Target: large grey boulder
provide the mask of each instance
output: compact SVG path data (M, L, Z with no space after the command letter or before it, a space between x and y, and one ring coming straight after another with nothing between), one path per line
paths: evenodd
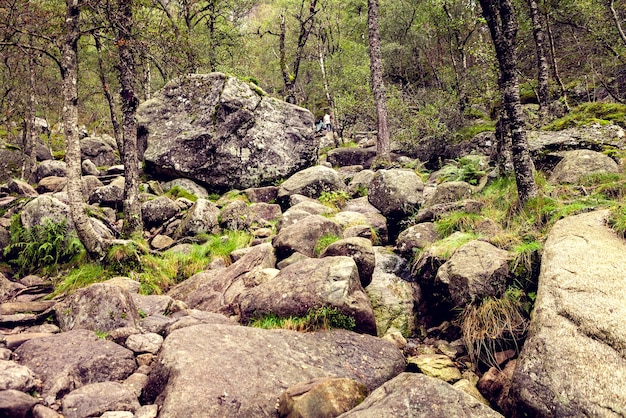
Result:
M217 189L241 189L266 185L288 177L300 170L316 163L318 143L314 136L314 116L307 110L269 97L258 89L236 78L219 73L189 75L172 80L138 109L139 141L148 143L144 155L147 172L191 178Z
M176 215L180 211L180 207L171 199L165 196L160 196L145 202L141 205L141 213L144 225L147 228L156 226L160 226L168 220Z
M30 368L42 382L40 393L48 403L54 402L58 395L62 396L66 393L86 384L111 380L121 380L130 375L137 368L133 352L110 341L99 339L93 331L83 330L74 330L47 337L32 339L23 343L14 353L18 362Z
M47 219L53 222L58 223L65 221L69 223L69 207L59 200L48 195L42 195L28 202L20 213L20 217L23 227L28 229L34 226L44 225Z
M598 211L565 218L554 225L544 246L537 296L527 340L520 354L511 387L513 409L519 411L519 416L556 417L585 416L626 417L626 312L626 272L623 267L626 262L626 243L606 226L607 211Z
M412 418L489 417L494 418L503 416L462 391L439 379L416 373L402 373L393 379L387 382L368 396L362 404L344 414L340 415L341 418L377 418L381 417Z
M500 249L485 241L474 240L457 249L450 259L437 270L436 281L446 286L450 296L457 306L462 307L469 303L480 301L487 297L500 297L506 289L509 279L509 264L512 257L507 251Z
M329 306L337 308L341 313L354 318L356 323L355 330L376 335L376 324L371 304L361 285L356 264L352 258L343 256L337 256L320 259L305 259L283 268L278 275L269 281L252 288L241 296L240 309L241 320L245 323L255 318L260 318L271 313L280 317L305 316L309 310Z
M218 220L220 211L218 207L212 202L206 199L201 198L196 201L183 218L175 234L175 238L179 238L185 236L191 236L203 233L213 234L218 233L220 229Z
M401 218L417 210L423 202L423 194L424 184L414 171L403 169L378 170L371 181L368 197L369 202L380 211L383 215L394 218Z
M365 289L371 301L376 320L378 335L382 337L387 333L399 332L406 337L412 336L417 326L416 307L421 297L420 289L418 284L405 281L401 276L408 275L409 269L405 260L382 247L374 247L376 264L373 272L372 281Z
M583 176L596 173L617 173L620 171L618 165L613 159L606 155L599 152L587 150L576 150L563 153L564 157L556 166L550 176L549 180L551 184L566 183L577 183Z
M371 240L360 237L351 237L338 240L330 245L320 253L320 258L331 256L347 256L353 258L357 265L360 281L363 287L368 286L372 280L372 275L376 264L374 251Z
M9 418L31 418L31 409L38 403L37 399L23 392L13 389L7 390L0 390L0 416Z
M295 223L286 227L282 228L273 240L273 244L280 259L285 258L296 252L299 252L310 257L316 256L315 252L316 246L320 238L330 235L340 237L342 232L340 226L334 222L320 215L309 215Z
M96 137L83 138L80 142L81 154L81 160L89 160L94 163L97 167L104 166L112 166L120 163L120 158L113 144L104 138Z
M5 360L0 360L0 390L7 390L12 389L24 392L29 392L36 387L36 382L34 374L28 367L21 365L13 361Z
M89 384L81 387L71 392L64 397L62 403L63 414L65 418L77 418L101 416L104 412L111 411L126 411L135 412L140 406L137 398L131 390L127 388L121 383L108 381Z
M59 177L66 177L67 165L64 161L54 160L45 160L38 164L35 170L35 178L37 182L46 177L54 176Z
M283 330L268 330L239 326L215 325L196 325L174 331L168 335L160 352L144 393L144 403L151 403L154 399L161 406L160 417L182 416L192 418L217 417L278 417L277 401L282 392L293 385L320 377L347 377L362 383L371 391L404 370L405 362L402 353L391 344L380 339L343 330L337 330L305 333Z
M127 327L134 327L139 319L137 308L129 291L120 286L106 283L97 283L77 290L65 299L54 306L58 322L62 330L85 329L102 332L108 332L116 328Z
M277 196L280 202L286 203L290 196L296 194L303 195L312 198L318 198L324 192L344 191L345 185L336 171L331 168L319 165L308 168L298 172L293 175L280 185Z

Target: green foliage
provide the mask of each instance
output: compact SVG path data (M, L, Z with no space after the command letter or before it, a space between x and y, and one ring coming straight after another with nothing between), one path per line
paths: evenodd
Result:
M10 231L11 242L4 250L4 256L10 264L17 266L19 274L25 275L37 272L50 273L57 271L62 264L70 262L74 258L85 254L85 249L74 233L70 231L66 219L58 223L46 218L42 225L35 226L29 229L23 227L19 215L15 215L11 220Z
M109 334L108 332L104 331L94 330L94 332L97 338L105 340L108 338Z
M612 207L610 216L608 220L609 225L617 234L623 238L626 238L626 204L622 203Z
M545 130L557 131L573 127L592 124L593 123L607 124L612 122L626 128L626 105L614 103L609 103L591 102L581 104L577 106L568 114L561 118L555 120L543 128Z
M252 327L267 329L273 329L277 328L284 329L293 330L301 332L312 332L320 330L328 330L334 328L340 328L352 330L356 327L355 318L342 313L335 307L323 306L315 309L309 309L303 317L280 317L274 314L268 314L261 317L253 319L248 325Z
M167 196L171 198L171 199L184 198L189 200L193 202L196 202L198 198L193 194L189 192L178 186L173 186L169 191L165 193L165 196Z
M446 181L464 181L473 185L477 185L481 178L486 175L484 157L473 155L469 155L459 159L458 162L448 164L441 168L440 172L440 177Z
M350 198L347 192L340 190L333 191L322 191L322 192L318 199L321 203L336 210L340 210Z
M65 274L59 282L55 283L55 291L49 296L52 297L70 293L75 290L92 284L104 281L113 276L113 274L105 269L104 266L99 263L93 262L83 263L75 267Z
M509 288L501 298L486 298L477 305L471 304L466 306L461 313L458 320L461 328L464 342L471 360L476 365L481 362L491 366L498 367L498 363L495 359L495 353L509 349L515 349L517 354L525 337L529 322L528 314L529 306L529 300L524 292L515 288Z
M329 245L341 239L342 238L338 236L333 234L326 234L321 237L318 240L314 248L314 253L316 257L320 255Z
M457 231L464 232L473 232L476 226L483 218L481 215L474 213L461 212L455 211L443 215L440 219L435 222L435 231L442 237L446 237Z
M463 127L456 132L456 137L458 141L465 141L470 140L480 133L485 132L495 132L495 122L485 122L483 123L474 124L467 126Z

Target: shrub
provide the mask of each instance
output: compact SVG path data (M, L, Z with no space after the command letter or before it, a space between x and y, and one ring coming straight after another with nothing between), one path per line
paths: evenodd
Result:
M280 317L273 314L269 314L251 321L248 325L252 327L267 329L281 328L303 332L313 332L319 330L328 330L332 328L341 328L351 330L355 328L356 325L354 317L343 314L336 307L323 306L315 309L309 309L303 317Z
M327 191L322 191L320 196L318 199L321 203L336 210L340 210L350 198L347 192L339 190L329 192Z
M23 228L19 215L15 215L12 219L10 227L11 242L4 250L4 255L8 262L18 267L18 272L23 275L38 272L50 273L58 271L59 266L85 253L84 247L74 233L70 231L66 220L57 223L45 218L43 225L35 226L29 229Z
M333 234L326 234L321 237L318 240L314 248L314 253L316 257L320 255L328 246L334 242L335 242L342 238L338 236Z
M445 165L440 171L440 177L446 181L464 181L473 185L477 185L481 178L486 175L485 167L486 167L482 156L469 155L459 159L457 163Z

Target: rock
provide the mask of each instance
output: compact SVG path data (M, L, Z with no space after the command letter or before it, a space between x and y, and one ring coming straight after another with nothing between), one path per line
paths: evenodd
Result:
M52 176L57 177L66 177L67 168L67 164L63 161L55 160L45 160L38 164L35 170L35 179L38 183L43 178Z
M241 294L249 288L255 285L254 280L255 272L268 268L275 268L276 258L271 244L267 243L251 247L254 249L236 262L224 269L214 270L198 273L188 280L197 280L202 279L202 283L186 297L180 298L192 308L214 312L222 312L226 314L232 314Z
M424 188L424 184L414 171L402 169L378 170L372 180L368 196L369 202L381 212L384 216L395 218L401 218L408 215L417 209L423 202L422 192Z
M17 179L12 179L7 183L7 187L10 193L12 193L18 196L27 197L37 197L39 194L31 185L24 181Z
M35 377L32 371L28 367L20 365L13 361L0 360L0 391L9 390L18 390L24 392L29 392L35 388L36 384Z
M90 175L91 176L98 176L100 173L96 166L91 160L87 159L86 159L82 161L81 166L82 174L86 176Z
M397 331L406 337L412 336L417 326L415 314L416 305L421 296L418 284L405 282L398 274L406 273L406 261L381 247L374 247L376 263L371 282L365 289L371 301L377 326L378 336L383 336L388 333Z
M355 331L376 334L376 325L371 304L360 283L357 267L353 259L348 257L327 257L320 259L306 259L288 266L281 270L279 274L269 282L261 284L248 290L241 296L239 307L242 322L246 323L254 318L259 318L270 313L280 317L297 316L301 317L306 315L309 310L326 306L335 307L343 314L354 318L356 323Z
M338 167L347 166L360 165L366 168L370 168L374 159L376 156L376 148L346 147L340 147L328 151L327 156L327 161L333 166L340 166Z
M296 223L280 229L280 230L272 242L278 256L281 259L287 257L295 252L299 252L310 257L317 256L315 250L319 240L325 236L333 236L340 237L342 232L340 227L334 222L320 215L310 215Z
M163 250L172 246L175 242L173 239L165 235L157 234L150 242L150 244L154 249L159 250Z
M91 175L87 175L82 177L81 182L82 193L85 200L88 200L89 198L96 190L105 185L95 176Z
M513 377L511 388L514 409L536 416L626 416L626 324L623 320L626 315L626 273L622 267L626 261L626 243L605 225L608 211L598 211L569 217L558 221L553 227L544 246L537 296L527 339L521 351Z
M8 418L30 418L30 412L34 405L38 403L37 399L17 390L11 389L9 390L0 390L0 416Z
M269 97L239 79L219 73L190 75L172 80L149 100L141 104L137 112L139 136L139 142L147 141L147 148L143 156L146 163L146 172L191 178L217 189L247 188L265 186L316 163L318 143L314 137L314 117L309 111Z
M393 379L387 382L368 396L363 403L345 414L340 415L340 418L377 418L381 417L412 418L487 417L503 417L501 415L469 395L440 380L422 374L408 373L402 373Z
M134 393L135 397L139 398L148 382L148 375L141 373L135 373L131 375L125 380L122 384Z
M371 170L362 170L354 175L350 181L347 188L348 192L351 196L356 197L364 196L364 193L367 194L374 176L375 172Z
M158 314L163 315L171 312L171 309L175 302L173 298L167 295L147 295L133 294L132 296L137 310L142 312L142 315L153 315Z
M98 205L111 207L114 208L121 208L124 197L124 177L118 177L111 182L112 183L96 188L90 195L88 201L91 204L97 203Z
M285 206L290 196L294 194L299 194L316 199L321 196L322 192L344 191L345 186L337 172L331 168L323 166L314 166L295 173L279 186L277 198Z
M357 238L348 238L342 239L331 244L320 253L320 258L331 256L345 256L353 258L357 266L361 284L364 288L370 284L372 280L372 276L375 265L375 256L371 241L367 239L355 237Z
M435 230L434 222L425 222L411 226L400 232L396 242L396 250L405 257L412 258L417 250L422 250L439 239L440 239L439 235Z
M290 387L281 394L278 405L278 412L280 417L335 417L350 410L363 401L368 393L367 387L361 383L349 378L318 378L307 382L299 383Z
M128 290L115 285L100 283L96 283L84 288L79 289L54 306L59 325L63 331L74 329L86 329L94 331L105 332L118 328L127 326L134 327L138 320L138 313L132 297Z
M461 379L461 373L452 360L447 355L433 354L423 354L416 356L407 358L407 363L411 366L415 366L422 373L428 376L436 378L445 381L449 383L453 383Z
M258 417L276 416L276 402L281 393L290 386L319 377L344 377L356 380L372 390L404 369L404 359L400 351L391 344L376 338L343 330L304 333L282 330L264 330L250 327L219 325L198 325L177 330L169 334L165 341L144 393L144 403L152 403L153 398L161 407L160 416L231 417L238 416L251 418Z
M54 410L41 404L36 404L32 409L31 413L33 418L65 418L59 414Z
M266 187L250 188L243 190L243 192L246 196L249 201L255 203L271 203L276 201L278 193L278 186L264 186Z
M152 333L146 333L144 334L136 334L129 336L125 343L125 346L130 349L139 354L143 353L147 353L156 354L160 348L163 342L163 337L158 334Z
M254 203L249 205L245 202L241 200L236 200L223 207L220 213L220 224L223 228L233 230L245 230L254 226L265 225L280 218L282 213L280 206L276 204L258 203Z
M145 230L156 226L160 226L179 213L180 209L174 201L165 196L160 196L141 204L141 213Z
M18 291L25 288L25 286L19 283L11 281L12 280L7 279L5 275L0 272L0 302L8 300L14 296Z
M479 301L487 297L500 297L506 289L509 279L509 266L512 256L506 251L498 248L484 241L474 240L460 247L439 269L436 276L436 281L445 285L452 299L457 306L461 307L467 304Z
M67 183L67 177L48 176L50 177L45 177L40 180L36 188L36 191L41 194L46 193L54 193L59 192L63 190Z
M103 138L97 137L88 137L83 139L80 141L81 155L81 160L89 160L98 167L107 166L112 166L120 163L120 159L111 143Z
M509 401L509 393L511 386L511 382L517 360L514 360L510 362L501 370L495 367L489 368L480 378L477 384L477 388L480 392L491 404L496 405L502 410L511 409L511 404Z
M117 276L109 279L101 283L118 286L126 290L132 294L136 294L139 293L141 285L138 280L134 280L128 277L121 276Z
M587 150L566 151L562 160L556 165L549 178L550 184L569 183L577 183L580 179L586 175L597 173L619 173L619 169L618 165L613 159L606 155L599 152Z
M2 147L0 150L0 183L6 182L14 178L20 178L22 168L28 159L26 155L19 150L9 149Z
M163 184L163 190L167 192L176 187L184 191L193 195L198 198L207 199L210 197L205 187L201 186L192 180L185 178L179 178L170 181Z
M116 382L109 381L103 382L88 384L74 390L65 396L62 401L62 407L64 418L78 418L100 416L107 411L128 411L133 412L140 407L139 403L134 393L127 388L123 384Z
M23 227L27 229L31 228L36 225L42 225L45 223L45 219L49 219L54 222L59 223L63 221L69 222L69 207L56 198L46 195L42 195L28 202L20 213L21 222Z
M219 217L219 208L213 203L206 199L199 198L188 211L186 215L183 218L175 234L175 239L185 236L191 236L203 233L216 234L220 231L218 219Z
M483 396L477 388L476 385L469 380L464 378L460 380L456 381L453 385L453 387L464 392L478 400L480 402L489 407L491 407L490 403Z
M137 409L135 413L134 418L157 418L158 414L158 405L144 405Z
M466 199L470 197L472 193L472 187L469 183L462 181L451 181L439 184L432 195L427 200L424 204L424 206L432 206L434 205L455 202L459 200Z
M92 331L84 330L74 330L44 338L39 338L28 341L15 350L17 362L30 368L42 382L41 393L46 399L48 403L52 403L56 397L88 383L124 379L132 373L136 367L133 352L112 342L99 339Z

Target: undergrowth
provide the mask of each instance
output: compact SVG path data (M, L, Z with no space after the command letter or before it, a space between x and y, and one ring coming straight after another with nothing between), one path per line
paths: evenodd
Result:
M284 329L293 330L301 332L311 332L321 330L328 330L334 328L340 328L352 330L356 327L355 318L342 313L335 307L323 306L318 308L308 310L304 316L300 317L291 316L289 317L280 317L274 314L268 314L252 320L248 325L252 327L267 329L273 329L277 328Z
M607 124L612 122L626 128L626 105L615 103L606 103L592 102L590 103L584 103L577 106L569 113L563 117L555 120L543 128L545 130L557 131L573 127L587 125L594 123L598 123L602 125Z

